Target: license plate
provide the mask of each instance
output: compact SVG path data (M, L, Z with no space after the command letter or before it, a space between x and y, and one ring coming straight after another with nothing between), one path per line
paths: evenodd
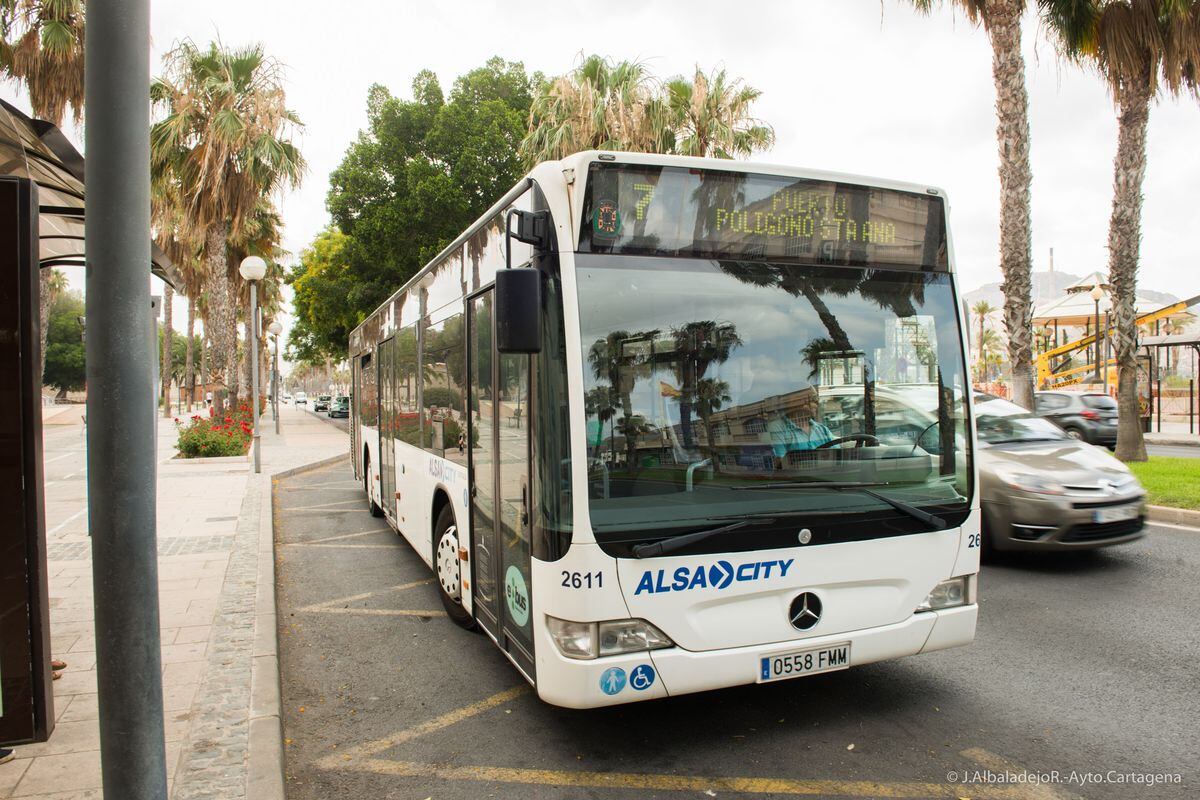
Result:
M850 643L844 643L824 647L761 657L758 678L758 682L766 682L843 669L850 667Z
M1137 504L1128 505L1097 509L1094 513L1094 521L1097 523L1110 523L1135 519L1138 515L1139 510Z

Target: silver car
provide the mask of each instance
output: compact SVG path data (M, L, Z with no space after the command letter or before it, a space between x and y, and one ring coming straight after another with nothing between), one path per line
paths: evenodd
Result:
M1008 401L986 394L974 394L984 545L999 550L1069 550L1093 548L1131 541L1144 535L1145 490L1126 466L1104 450L1068 436L1060 427Z

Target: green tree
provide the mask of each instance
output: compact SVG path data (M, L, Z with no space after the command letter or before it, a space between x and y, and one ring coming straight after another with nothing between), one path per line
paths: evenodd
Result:
M290 353L311 357L327 353L344 354L349 331L493 204L524 172L516 151L525 132L535 86L543 79L527 75L522 64L495 58L456 79L447 99L435 74L423 70L412 82L412 100L397 98L381 85L371 87L367 103L368 123L331 175L327 205L338 233L322 232L309 248L311 254L289 278L297 293L296 309L299 320L289 339Z
M1027 0L947 0L962 11L972 23L982 25L992 45L992 68L996 94L997 132L1001 194L1000 211L1000 265L1004 280L1002 287L1004 295L1003 317L1007 334L1009 359L1012 367L1012 401L1026 408L1033 409L1033 354L1031 275L1031 189L1030 140L1024 60L1021 49L1021 19ZM926 12L942 4L942 0L910 0L915 7Z
M293 290L293 308L295 319L289 338L288 351L290 359L310 363L323 362L326 356L342 356L346 351L349 332L360 322L361 314L350 302L344 287L352 282L346 249L351 238L334 227L321 232L310 245L301 252L299 262L286 278Z
M1112 288L1118 387L1118 437L1115 455L1125 461L1145 461L1147 456L1139 418L1137 390L1137 336L1135 296L1141 238L1142 190L1147 161L1146 140L1151 104L1160 94L1197 96L1200 91L1200 0L1039 0L1043 13L1064 54L1078 63L1097 71L1106 83L1118 112L1118 139L1114 167L1114 189L1108 239L1110 281Z
M234 308L236 265L230 270L229 244L240 240L261 199L286 186L298 186L306 165L291 136L303 125L286 105L282 66L257 45L231 50L212 43L204 50L186 39L165 56L166 75L152 82L151 99L163 115L151 129L151 166L157 176L169 175L176 184L188 224L203 242L209 325L204 326L213 346L212 370L223 370L226 384L237 395L237 316Z
M83 298L80 292L61 292L50 307L43 383L56 388L61 399L70 391L82 390L86 385L85 346L83 340L83 329L78 319L86 313Z

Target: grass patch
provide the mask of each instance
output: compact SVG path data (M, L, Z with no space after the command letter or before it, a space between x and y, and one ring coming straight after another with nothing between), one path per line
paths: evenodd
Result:
M1127 464L1147 490L1149 504L1200 510L1200 459L1160 457L1151 456L1147 462Z

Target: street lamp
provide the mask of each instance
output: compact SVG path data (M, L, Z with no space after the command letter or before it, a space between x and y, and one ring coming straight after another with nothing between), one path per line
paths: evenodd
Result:
M1094 340L1093 344L1095 353L1093 383L1100 383L1101 379L1100 370L1100 361L1101 353L1099 344L1100 340L1100 330L1099 303L1104 293L1098 282L1093 287L1089 293L1095 304L1095 317Z
M247 343L251 353L252 395L253 444L254 454L254 473L261 472L260 438L259 425L259 407L258 340L259 333L257 301L257 283L264 278L267 268L266 262L258 256L248 256L242 260L239 269L241 276L250 283L250 293L252 342Z
M272 336L274 340L274 351L272 379L273 416L275 424L275 431L278 436L280 432L279 409L279 372L278 357L279 353L278 337L282 330L281 324L277 321L272 321L268 327L268 331Z

